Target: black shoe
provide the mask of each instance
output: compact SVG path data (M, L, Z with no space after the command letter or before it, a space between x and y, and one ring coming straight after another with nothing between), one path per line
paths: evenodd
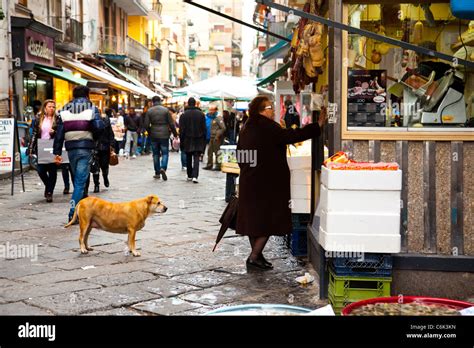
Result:
M110 184L108 178L109 177L104 177L104 185L107 189L108 188Z
M100 189L99 191L99 185L97 185L94 187L94 191L92 192L96 193L99 193Z
M63 194L67 195L65 194L69 194L69 188L64 188L63 193Z
M216 168L218 167L211 169L214 171L221 171L221 168Z
M205 166L207 167L203 167L202 169L207 170L212 170L212 166Z
M168 180L167 179L166 171L163 169L162 170L161 168L160 173L164 181Z
M273 268L273 267L272 263L268 261L264 258L263 254L260 254L260 255L259 259L267 266L271 268Z
M254 261L249 258L251 257L249 257L246 262L246 266L250 268L257 268L263 270L268 270L273 268L269 266L267 266L262 260L258 260L260 259Z
M52 193L47 193L46 196L46 202L50 203L53 202Z

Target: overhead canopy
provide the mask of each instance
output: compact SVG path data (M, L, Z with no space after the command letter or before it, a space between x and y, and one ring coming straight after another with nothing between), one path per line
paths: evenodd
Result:
M118 78L105 71L94 68L75 60L70 60L59 58L60 61L70 67L82 73L92 77L95 79L101 80L107 82L111 86L118 89L132 93L145 96L150 99L154 96L159 95L147 88L143 88Z
M291 65L291 62L288 62L279 69L270 75L260 80L257 84L258 86L262 86L273 82L279 77L283 75Z
M290 42L283 40L281 40L275 45L262 53L262 59L259 64L259 65L263 65L269 61L273 59L280 58L284 58L287 54L290 47ZM292 39L293 34L292 34L288 36L289 41L290 40Z
M107 62L105 62L106 65L115 72L128 80L132 83L144 89L149 91L149 93L156 93L151 90L145 85L141 82L132 76L122 71L111 64ZM159 96L162 97L162 95Z
M161 94L166 97L171 97L172 95L172 94L158 84L154 83L153 84L153 85L157 91Z
M88 80L78 77L75 76L71 73L67 71L50 69L45 67L40 66L36 66L35 69L39 71L63 80L79 85L82 85L86 86L88 82Z
M210 98L222 99L245 100L250 100L259 94L259 91L255 81L239 77L219 75L214 77L198 82L186 87L179 89L173 93L173 97L186 96L195 96L201 98L207 98L211 100Z

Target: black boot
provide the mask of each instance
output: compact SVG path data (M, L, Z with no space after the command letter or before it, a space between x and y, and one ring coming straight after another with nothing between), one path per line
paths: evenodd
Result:
M99 185L95 185L94 187L94 191L93 192L95 193L99 193Z

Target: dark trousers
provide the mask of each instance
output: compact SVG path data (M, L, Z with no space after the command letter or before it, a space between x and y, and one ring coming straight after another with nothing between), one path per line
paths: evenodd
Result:
M100 170L104 179L108 178L109 169L110 155L110 151L108 150L99 150L97 155L98 157ZM99 186L99 176L100 172L98 172L93 174L93 177L95 186Z
M187 172L187 174L188 178L198 178L199 172L199 164L200 152L187 152L186 155L187 166L186 164Z
M102 172L102 175L104 179L108 178L109 168L110 154L110 150L99 150L96 155L98 160L99 167L98 168L100 170L92 174L95 187L100 185L100 172ZM86 182L84 193L84 195L88 195L89 188L90 182L90 177L89 177Z
M220 169L221 165L220 160L218 156L218 152L220 149L221 144L221 140L217 140L216 138L211 138L208 147L208 157L207 166L208 168L212 168L214 163L214 156L215 158L215 167L216 169Z
M74 179L70 165L67 163L63 163L65 164L61 164L62 176L64 184L65 189L69 190L70 188L70 184L69 175L71 175L71 179L73 183L74 181Z
M56 186L57 176L57 172L58 168L56 164L54 163L49 163L47 164L38 164L38 173L41 179L45 186L45 192L51 194L54 192L55 184Z
M230 198L236 193L236 178L239 176L236 174L227 173L226 176L226 181L225 196L225 200L226 202L230 202Z

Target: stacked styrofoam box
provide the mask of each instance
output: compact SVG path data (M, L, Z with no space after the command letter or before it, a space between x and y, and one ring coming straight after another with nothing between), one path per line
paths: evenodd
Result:
M310 213L311 199L311 156L289 156L287 159L290 170L291 178L290 185L291 189L292 213Z
M401 171L381 170L329 170L322 166L320 206L321 210L319 237L319 243L326 251L344 251L386 253L395 253L400 252L400 195L402 178Z

